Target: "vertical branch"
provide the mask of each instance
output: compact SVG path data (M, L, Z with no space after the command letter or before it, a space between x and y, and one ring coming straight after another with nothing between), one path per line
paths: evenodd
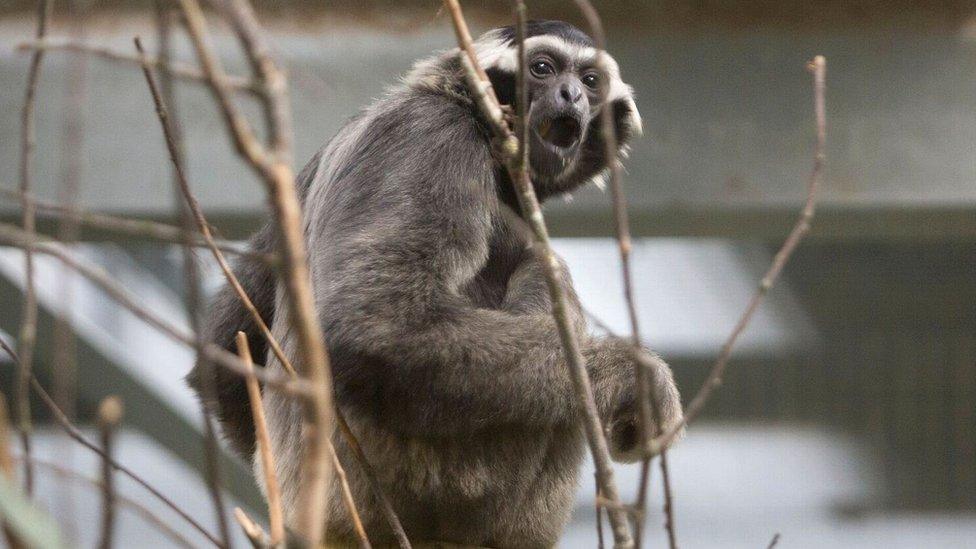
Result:
M543 215L528 172L528 166L525 162L528 141L523 139L521 144L502 119L500 106L490 91L490 85L479 66L461 10L457 0L443 0L451 14L461 50L459 54L475 103L490 122L497 138L501 141L500 151L515 188L522 214L531 227L537 242L553 309L553 313L577 400L582 408L584 428L593 458L601 491L613 504L608 512L616 548L631 548L633 544L625 508L619 504L620 498L613 475L608 446L579 344L568 314L565 293L559 272L560 266L552 249ZM520 57L518 73L525 73L524 45L526 12L523 1L517 0L515 4ZM520 107L518 127L525 132L526 104L522 101ZM524 74L519 79L518 97L526 97Z
M609 90L607 78L601 78L600 94L603 107L600 114L601 134L604 139L605 154L610 173L611 192L626 307L631 330L631 341L636 356L642 353L639 322L637 313L630 258L632 245L626 197L623 190L618 142L613 117L613 109L607 105ZM635 506L635 547L641 546L649 479L651 454L646 451L649 441L662 433L662 417L659 403L653 390L657 386L656 371L652 368L646 368L636 358L634 362L636 383L638 388L638 412L641 447L645 449L643 453L637 499ZM606 49L606 38L601 19L589 0L576 0L577 5L587 20L598 51L597 65L602 74L607 74ZM662 450L660 457L664 498L665 527L670 549L676 549L677 545L674 523L670 477L666 452Z
M253 375L245 377L255 429L255 435L259 453L268 505L271 534L270 543L274 546L285 542L285 531L281 498L277 477L271 442L267 427L261 396L261 392L257 380ZM246 334L239 331L236 337L237 352L249 371L253 372L253 361L251 356Z
M816 142L813 165L807 184L807 196L799 217L782 246L775 255L771 264L761 281L746 308L723 345L720 354L699 391L686 409L683 419L651 443L652 451L665 448L670 444L685 425L693 420L701 413L712 393L720 384L735 344L745 330L765 296L773 286L793 253L810 229L815 213L817 195L826 158L826 117L825 98L826 76L826 59L818 54L807 66L813 75L814 104L816 131Z
M98 424L100 432L101 448L103 453L102 468L102 514L101 529L99 545L100 549L110 549L113 545L112 539L114 532L116 499L112 460L116 430L122 418L124 411L122 400L115 396L109 396L102 400L98 408Z
M197 361L203 365L202 390L210 396L200 402L204 431L205 477L223 543L227 547L231 547L231 537L220 484L220 473L218 461L219 448L212 416L204 401L212 399L216 391L212 367L204 352L205 342L202 335L201 298L198 267L192 244L193 221L180 200L177 205L185 238L183 246L183 263L187 310L193 335ZM185 176L185 165L183 160L182 139L178 126L171 119L159 89L148 65L144 63L141 68L151 92L173 166L173 182L177 197L188 186ZM168 43L169 23L161 27L161 43ZM145 59L145 52L140 39L136 37L134 42L139 55ZM168 85L165 90L172 95L172 86ZM160 54L168 56L168 52Z
M25 457L30 459L31 453L30 434L31 428L29 382L31 374L38 311L35 288L33 255L30 250L25 250L25 282L23 310L18 345L22 358L17 380L16 400L18 428ZM37 89L44 52L39 50L33 53L30 63L21 117L20 191L22 195L22 227L27 233L34 234L36 226L34 205L27 196L32 191L33 163L33 153L36 143L36 123L34 115ZM46 35L52 7L50 0L37 0L37 24L35 38L42 41ZM25 488L29 496L33 493L33 469L29 459L24 459Z
M281 239L283 260L282 271L287 298L290 325L297 338L305 376L309 379L314 395L305 405L303 419L304 457L302 465L304 482L299 496L299 516L297 530L313 543L318 543L324 532L327 493L331 475L331 464L328 445L334 426L331 371L320 324L318 320L307 261L300 204L291 165L290 141L273 137L273 151L268 151L256 138L250 126L237 107L226 84L223 70L207 38L206 22L197 0L180 0L187 22L187 28L211 89L219 106L240 154L245 157L267 186ZM268 56L260 66L261 80L276 84L265 88L265 107L278 115L288 110L287 93L284 76ZM251 42L245 39L260 35L260 28L245 0L235 0L227 15L237 20L233 26L243 28L248 35L242 38L246 49ZM278 119L276 125L282 133L290 133L290 119Z

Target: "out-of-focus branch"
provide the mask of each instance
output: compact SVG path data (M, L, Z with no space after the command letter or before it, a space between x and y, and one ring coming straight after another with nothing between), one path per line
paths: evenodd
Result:
M147 220L127 218L81 210L39 199L35 195L29 194L25 196L33 202L38 217L55 217L61 219L68 219L86 226L127 235L177 244L185 244L189 237L193 247L206 247L210 245L202 240L195 232L188 235L180 228L163 223ZM224 252L258 260L272 266L278 264L275 256L251 251L231 241L214 239L217 248ZM0 195L19 200L25 195L18 191L0 187Z
M177 342L191 347L195 345L193 336L187 333L181 328L170 323L139 303L107 273L103 269L79 260L56 244L49 241L41 241L36 236L32 237L12 225L0 223L0 244L23 248L31 248L34 252L54 257L67 265L97 286L115 301L130 311L138 318ZM255 374L262 383L293 396L309 397L313 392L308 381L301 379L295 379L258 369ZM241 376L245 376L247 371L236 355L230 353L210 343L204 348L207 359Z
M280 492L277 477L273 451L265 417L260 388L256 379L253 375L253 363L245 332L238 332L236 338L237 351L240 358L247 366L251 374L245 378L255 430L255 437L259 453L268 505L271 534L270 544L274 546L285 542L285 530Z
M114 441L117 428L122 419L124 407L121 399L115 396L109 396L102 400L98 408L98 423L103 454L102 465L102 516L99 546L102 549L110 549L113 545L112 540L114 532L116 501L117 497L114 480L112 462L114 451Z
M303 480L299 497L300 512L296 529L310 542L317 543L321 540L326 522L326 501L332 466L327 445L334 426L331 371L320 324L318 320L307 261L300 205L291 164L290 113L285 76L267 54L259 25L247 0L229 0L226 16L234 20L231 25L236 29L249 58L261 60L255 68L263 87L266 118L271 119L271 151L258 141L252 128L236 105L225 82L224 72L208 38L207 23L197 0L180 0L190 36L203 70L239 153L247 160L266 184L274 212L282 247L282 274L289 305L290 325L297 338L305 375L309 380L315 396L305 404L302 430L304 439Z
M775 283L796 248L809 231L815 212L817 196L826 156L826 117L825 98L826 76L826 59L822 56L818 55L807 65L813 76L814 104L816 131L816 143L812 170L808 180L806 201L796 222L782 246L778 251L743 313L723 345L720 354L702 386L687 408L681 421L651 443L650 451L655 452L668 447L683 427L697 417L704 408L714 390L721 384L723 375L737 340L742 335L765 296Z
M636 306L630 257L632 246L626 197L623 191L618 143L612 110L607 100L609 93L609 78L600 78L601 104L605 105L600 114L601 133L604 143L604 150L610 174L610 185L626 307L631 330L630 338L636 355L642 354L639 323ZM645 368L635 360L635 376L638 389L638 412L641 447L646 448L650 440L663 432L660 405L652 388L657 386L655 368ZM608 73L607 66L606 38L601 19L589 0L576 0L577 5L586 19L597 49L597 67L604 75ZM645 451L643 456L636 505L635 546L641 548L642 536L649 480L651 454ZM677 549L677 544L674 524L671 485L666 451L662 451L660 457L664 497L665 525L670 549Z
M24 298L18 347L23 356L17 378L16 391L16 414L23 452L29 458L31 454L30 434L31 428L29 380L33 363L33 353L36 334L38 309L34 276L34 259L29 250L25 250L25 275ZM31 57L21 116L20 190L25 197L32 192L33 164L33 154L36 143L35 105L41 66L44 55L42 51L35 51ZM51 0L37 0L37 14L36 39L45 38L52 9ZM25 232L32 235L36 229L35 207L29 199L22 197L22 224ZM24 481L27 494L33 495L33 470L29 461L24 461Z
M86 54L109 61L135 65L140 65L142 61L139 56L81 42L62 39L46 39L30 42L25 42L17 45L17 50L38 52L55 51L65 51ZM180 79L202 83L206 82L207 78L199 69L179 62L171 62L165 63L153 56L149 56L145 61L152 67ZM226 75L226 86L231 90L254 94L259 93L257 84L248 79L236 76Z
M192 549L193 545L182 535L156 515L148 508L139 502L116 492L115 497L117 503L130 509L147 523L161 532L177 545L188 549ZM104 483L100 480L90 478L78 472L49 461L35 459L33 460L35 467L48 470L61 479L66 479L78 483L82 483L100 490L104 490ZM14 460L22 460L22 457L18 456Z
M569 319L565 293L559 273L559 264L553 252L540 206L528 174L527 153L528 142L524 137L526 125L525 52L524 48L525 26L525 7L521 1L516 1L519 57L519 70L517 77L519 114L517 124L523 139L517 139L505 123L500 106L490 87L487 77L479 66L468 29L457 0L444 0L444 4L451 14L460 49L459 56L466 73L470 90L475 102L489 121L501 145L499 149L514 185L523 215L531 227L540 250L555 320L578 402L584 413L584 427L594 460L602 493L610 501L619 502L620 498L613 476L608 446L578 341ZM628 548L634 546L625 511L611 507L608 511L616 548Z
M100 457L111 465L113 469L120 472L141 486L195 529L218 547L222 547L220 542L191 516L174 502L151 485L140 476L126 466L115 460L95 443L88 440L71 420L66 416L32 373L29 380L32 387L51 414L54 421L60 425L71 438ZM18 366L21 358L0 338L0 349L7 353Z
M271 546L267 536L261 526L252 520L241 508L238 507L233 510L235 518L245 534L248 538L251 544L254 549L269 549Z

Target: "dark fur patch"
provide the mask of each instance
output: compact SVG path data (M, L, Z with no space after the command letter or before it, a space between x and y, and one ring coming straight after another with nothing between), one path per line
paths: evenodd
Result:
M583 46L594 47L594 42L590 36L578 28L566 22L555 20L532 20L527 22L526 27L526 38L530 38L534 36L545 35L555 36L574 44ZM509 26L498 29L501 38L510 43L514 43L516 39L516 30L514 26Z

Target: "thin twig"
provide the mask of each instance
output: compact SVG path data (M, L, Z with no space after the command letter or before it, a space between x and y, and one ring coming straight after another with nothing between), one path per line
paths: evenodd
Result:
M767 547L767 549L773 549L777 546L779 542L781 537L780 533L775 533Z
M115 493L116 504L129 508L147 523L158 530L176 544L185 548L192 549L193 545L181 534L172 527L167 524L151 510L143 504L120 493ZM82 483L100 490L104 490L104 483L100 480L90 478L76 471L61 466L55 463L34 458L32 463L39 468L46 469L63 479L67 479L78 483ZM13 460L22 460L22 456L15 456Z
M117 283L110 275L100 268L78 259L53 242L40 240L36 237L31 237L13 225L0 223L0 244L23 248L31 248L34 252L54 257L97 286L116 302L128 310L138 318L172 339L192 348L196 339L179 327L162 318L154 312L138 302L131 294ZM277 374L262 370L256 370L255 374L261 382L286 394L298 397L310 397L313 393L310 383L303 379L293 379L289 376ZM213 344L208 344L205 348L206 358L240 376L246 376L246 369L237 356Z
M25 42L17 45L17 50L38 52L53 51L65 51L91 55L95 57L110 61L128 64L141 65L142 61L138 56L76 41L59 39L47 39L30 42ZM197 68L176 61L165 63L155 57L150 56L146 61L154 68L167 73L178 79L206 83L207 77ZM259 93L257 85L249 79L230 75L226 75L226 86L231 90L255 94Z
M241 508L238 507L233 510L235 518L245 534L248 538L251 544L254 549L267 549L271 547L269 540L263 529L246 514Z
M30 434L31 429L29 380L33 363L33 353L36 334L38 309L34 276L34 257L29 251L25 251L25 275L24 298L18 347L23 356L17 378L16 401L18 427L24 454L30 458L31 453ZM33 154L36 143L35 105L41 66L44 55L42 51L34 51L30 62L21 117L20 190L25 196L31 192L33 172ZM46 35L52 7L50 0L37 0L37 14L36 39L43 39ZM36 230L35 208L29 199L22 198L22 224L25 232L32 235ZM33 495L33 470L28 460L24 462L24 481L27 494Z
M174 502L152 486L139 475L107 454L96 444L88 440L71 420L66 416L32 373L29 380L32 387L49 411L55 421L66 431L69 436L80 444L105 460L116 470L120 472L141 486L178 515L197 531L203 535L215 545L221 547L220 542L191 516ZM0 349L7 353L15 363L19 365L20 359L16 352L11 348L0 338Z
M650 450L654 452L668 447L684 426L696 418L704 408L715 388L719 386L736 342L745 330L765 296L773 286L792 254L810 229L815 212L817 194L826 157L826 112L825 103L826 59L818 54L807 66L813 74L814 102L817 141L815 146L813 167L808 180L806 200L800 215L787 238L777 253L743 313L723 345L720 354L699 391L689 405L682 420L652 442Z
M260 463L263 472L265 490L267 497L271 535L270 544L275 545L285 542L285 530L280 490L277 479L273 448L268 431L261 397L261 393L257 380L253 375L253 362L245 332L238 332L236 337L237 351L241 359L245 363L252 374L245 378L255 430L256 441L260 455Z
M499 150L505 160L506 167L515 186L523 216L531 226L540 249L543 266L555 320L578 402L582 408L584 427L593 457L602 492L610 501L619 502L620 498L613 476L608 446L578 341L569 318L565 294L559 273L559 264L551 248L548 233L537 197L529 177L526 163L528 142L515 137L504 122L500 105L491 90L484 72L479 66L465 21L457 0L444 0L444 4L451 14L460 48L459 58L464 66L469 88L477 105L491 124L500 142ZM524 45L525 27L525 9L523 1L516 1L516 10L519 48L518 97L526 98ZM616 548L632 548L633 542L626 514L611 507L608 511ZM527 125L525 101L518 101L518 127L523 133Z
M186 240L183 247L183 264L187 310L192 331L195 337L196 362L201 365L205 373L202 377L202 391L205 396L199 403L203 422L205 467L204 478L212 503L222 541L225 546L232 547L229 525L223 501L218 460L219 450L213 418L205 402L215 399L216 389L209 363L205 356L204 348L206 343L202 334L201 291L196 257L191 246L192 238L193 219L181 202L177 201L177 208ZM186 183L180 133L177 123L169 119L160 94L147 63L142 63L142 70L151 90L165 137L173 167L173 183L178 195L182 193ZM167 23L159 32L167 34L165 38L161 36L160 42L166 44L167 51L160 53L161 58L169 59L168 40L169 28ZM145 60L146 54L139 38L135 36L134 43L139 55ZM170 78L166 78L166 88L171 100L172 90ZM166 20L163 15L156 20ZM157 4L157 12L163 9Z
M355 435L352 431L341 410L336 408L336 420L340 431L346 440L349 447L360 464L362 473L366 478L375 499L392 531L400 549L412 549L411 544L401 523L392 505L376 475Z
M112 462L114 451L115 434L124 413L123 403L118 396L109 396L102 400L98 408L98 424L103 455L102 464L102 516L99 546L102 549L108 549L112 547L115 521L116 494Z
M94 228L128 235L177 244L184 244L188 238L192 239L191 245L195 247L209 247L208 243L201 240L201 236L194 232L188 235L180 228L163 223L148 220L128 218L70 208L56 203L42 200L33 195L29 194L25 197L33 202L38 217L52 217L69 220ZM277 263L277 258L273 255L254 252L232 241L215 239L216 246L223 252L257 260L274 267ZM0 187L0 196L20 200L24 194L18 191Z
M335 451L334 447L330 442L329 449L332 459L332 463L341 487L344 502L351 518L361 549L371 549L371 544L369 540L356 507L344 468L343 468Z
M207 23L197 0L180 0L190 37L216 100L238 151L250 164L266 184L277 222L283 253L282 271L292 329L296 335L305 375L316 393L303 407L304 458L302 463L303 481L299 493L299 515L297 529L307 540L318 544L324 533L327 509L326 504L331 472L328 444L334 425L334 414L330 365L312 291L306 254L301 209L291 165L289 104L285 77L271 58L258 51L247 52L249 58L264 57L258 67L259 79L264 83L266 118L275 117L270 151L258 141L251 126L235 104L225 81L224 72L208 38ZM235 20L232 25L239 33L245 48L261 48L261 31L252 10L245 0L232 0L226 15Z
M162 128L170 158L174 168L175 182L189 211L190 216L206 243L228 282L261 331L272 350L287 372L293 376L297 374L264 320L235 275L231 267L217 246L203 212L189 185L184 167L179 160L180 154L174 130L170 121L167 105L163 100L149 66L144 64L143 72L151 93L158 119ZM145 55L137 37L136 46L140 53ZM184 227L184 233L189 232L189 227Z
M640 330L637 312L630 257L632 249L632 244L626 200L623 190L618 143L611 105L607 101L609 93L609 79L604 77L600 89L602 109L600 114L601 132L605 147L604 151L610 174L611 191L616 234L621 262L621 269L626 307L631 330L631 342L637 354L641 352ZM635 374L638 391L638 405L641 447L646 448L650 440L663 432L662 416L659 402L652 388L657 387L656 370L643 367L635 361ZM601 19L589 0L576 0L577 5L587 21L598 51L597 67L605 76L608 72L606 58L606 38ZM670 549L676 549L677 545L672 507L672 493L666 451L662 451L660 457L664 498L665 525ZM645 509L648 489L651 454L645 451L642 460L636 507L641 513ZM635 526L635 547L640 548L642 544L643 520L638 520Z

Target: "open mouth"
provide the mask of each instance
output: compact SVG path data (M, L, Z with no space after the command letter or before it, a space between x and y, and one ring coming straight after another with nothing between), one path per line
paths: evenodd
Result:
M577 144L580 138L581 130L580 124L574 117L568 116L560 116L543 122L538 126L536 130L540 138L546 143L556 148L563 149L569 148Z

